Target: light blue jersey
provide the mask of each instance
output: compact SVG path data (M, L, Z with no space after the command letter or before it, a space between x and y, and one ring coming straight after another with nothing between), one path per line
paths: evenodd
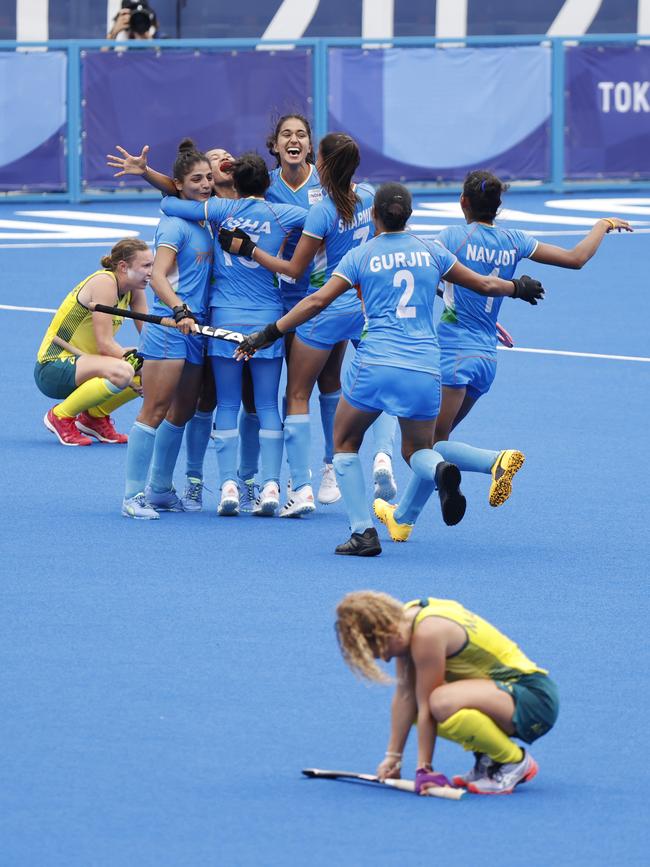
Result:
M439 349L434 322L433 309L438 283L456 262L456 257L437 242L429 243L406 231L381 234L345 255L333 273L360 290L367 321L367 328L357 350L355 360L364 365L381 365L435 373L439 371Z
M213 279L209 302L211 308L268 309L282 311L280 292L275 276L256 262L226 253L220 247L217 237L219 228L233 229L239 227L248 233L255 243L264 251L276 257L286 237L293 229L302 229L307 213L305 209L293 205L273 204L255 197L233 200L213 197L206 202L189 202L167 196L161 204L163 212L196 220L207 216L213 226L215 238L214 250Z
M163 216L156 229L153 248L157 249L162 246L171 248L176 254L176 269L167 278L178 296L200 319L204 319L207 312L207 296L213 260L213 242L209 231L205 223L191 222L172 216ZM170 308L155 295L151 311L156 315L171 316ZM195 204L203 207L201 202L183 202L189 205Z
M463 265L480 274L497 276L507 280L513 278L519 260L532 256L539 242L525 232L475 222L467 225L448 227L437 236L437 240L454 254ZM502 298L484 296L458 285L445 282L444 293L444 309L438 328L438 333L441 345L464 349L475 349L496 351L496 324Z
M319 177L314 165L310 165L310 174L306 181L296 189L289 186L283 178L280 166L270 172L271 184L266 194L267 201L280 204L296 205L307 210L322 200L324 196ZM298 279L294 280L284 275L279 276L282 293L291 295L295 303L306 294L310 283L310 278L313 267L311 263ZM289 261L292 257L300 237L300 231L296 231L289 236L282 252L282 258Z
M374 190L369 184L357 184L355 191L360 200L356 206L352 223L345 223L340 216L332 199L327 197L309 211L303 230L304 234L323 241L323 246L316 256L310 282L310 292L316 291L325 284L348 251L364 243L374 236L374 225L371 214L374 198ZM354 312L360 310L360 302L355 292L351 290L338 297L329 307L329 311L345 311Z

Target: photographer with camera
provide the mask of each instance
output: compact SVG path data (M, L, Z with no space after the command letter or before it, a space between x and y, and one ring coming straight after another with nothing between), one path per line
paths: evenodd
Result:
M154 11L145 0L122 0L120 10L113 20L113 24L106 38L120 41L130 39L154 39L157 35L158 22Z

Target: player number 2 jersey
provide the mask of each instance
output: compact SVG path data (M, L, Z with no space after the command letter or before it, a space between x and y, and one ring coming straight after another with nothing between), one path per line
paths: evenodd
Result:
M428 243L407 231L383 233L345 255L334 272L353 286L358 286L364 304L367 326L357 351L359 359L363 363L392 366L439 373L439 349L434 320L434 304L438 282L456 262L456 258L438 242Z

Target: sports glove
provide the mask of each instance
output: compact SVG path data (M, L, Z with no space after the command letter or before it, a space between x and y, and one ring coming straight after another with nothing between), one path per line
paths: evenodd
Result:
M417 794L421 794L422 790L428 785L432 785L438 787L451 786L452 784L444 774L436 772L429 768L424 767L416 769L415 782L415 790Z
M126 350L123 354L123 359L133 366L135 373L138 373L141 369L143 365L144 359L143 355L139 353L136 349L132 348L133 349Z
M275 323L269 323L260 331L245 336L243 341L239 345L237 352L250 357L259 350L267 347L283 336L277 327Z
M198 319L194 313L189 309L185 303L181 304L172 308L173 318L177 324L182 320L188 318L198 322Z
M231 230L220 228L218 237L220 245L225 252L232 252L231 247L234 240L239 239L241 243L239 250L235 255L251 258L255 249L256 245L248 234L243 230L239 228Z
M511 281L514 287L513 298L517 298L525 301L533 305L537 304L538 300L542 300L544 296L544 289L541 283L537 280L526 275Z

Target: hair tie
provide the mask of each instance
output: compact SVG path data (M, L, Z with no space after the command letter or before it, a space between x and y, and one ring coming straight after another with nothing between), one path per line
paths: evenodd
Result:
M485 182L486 184L485 178L481 183L481 191L484 192L485 192Z

